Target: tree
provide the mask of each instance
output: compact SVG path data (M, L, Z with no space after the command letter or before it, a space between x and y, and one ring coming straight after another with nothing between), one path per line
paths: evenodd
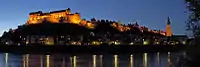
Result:
M178 62L181 63L177 65L180 65L176 67L180 67L181 64L181 66L182 67L182 65L186 65L185 66L187 65L187 67L200 67L199 63L198 65L200 58L199 59L200 53L200 49L199 51L200 45L199 46L200 42L199 44L200 38L200 0L185 0L187 8L189 11L190 16L189 17L188 21L186 21L187 26L187 30L192 32L192 36L194 37L195 41L195 46L193 46L186 50L186 55L185 55L180 59L183 59Z
M190 15L188 21L186 22L187 24L187 30L191 31L194 37L198 37L199 34L200 36L200 30L199 32L200 28L200 0L185 0L186 4L187 7L190 13Z

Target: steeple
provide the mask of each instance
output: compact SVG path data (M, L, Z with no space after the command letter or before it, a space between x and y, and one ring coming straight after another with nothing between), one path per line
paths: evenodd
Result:
M172 36L171 25L170 27L171 21L170 23L170 18L168 16L167 20L166 31L166 36L168 37Z
M169 16L168 15L167 21L167 25L170 25L171 24Z

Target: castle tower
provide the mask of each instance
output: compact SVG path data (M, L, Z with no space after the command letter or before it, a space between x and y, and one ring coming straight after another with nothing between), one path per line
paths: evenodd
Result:
M168 16L167 20L166 31L166 36L168 37L172 36L171 25L170 27L171 21L170 23L170 18Z
M71 9L69 7L66 11L67 14L71 14Z

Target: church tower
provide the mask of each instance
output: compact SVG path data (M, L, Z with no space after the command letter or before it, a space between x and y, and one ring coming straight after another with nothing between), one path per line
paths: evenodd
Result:
M172 36L171 25L170 27L171 21L170 23L170 18L168 16L167 20L166 31L166 36L168 37Z

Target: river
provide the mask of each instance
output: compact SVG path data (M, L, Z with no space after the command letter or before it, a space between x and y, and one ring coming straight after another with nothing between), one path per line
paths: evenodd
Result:
M1 53L0 56L0 67L172 67L176 64L177 58L184 54L181 52L172 53L174 52L161 53L157 52L159 53L146 53L128 54L106 54L102 55L86 54L72 54L74 55L68 54L53 54L49 55L39 54L19 54L5 53Z

